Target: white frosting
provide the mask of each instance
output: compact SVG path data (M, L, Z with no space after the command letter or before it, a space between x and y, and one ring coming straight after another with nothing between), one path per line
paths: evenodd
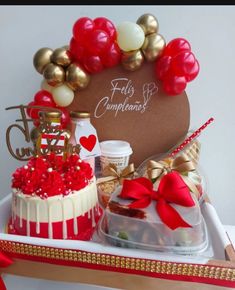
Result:
M43 199L38 196L27 195L13 189L13 193L12 214L13 220L18 215L20 222L20 227L22 227L22 219L26 220L27 231L27 235L30 236L30 221L36 222L36 231L39 235L40 231L40 223L48 223L49 238L53 238L53 234L52 225L53 222L63 222L63 238L66 239L67 237L67 228L66 221L72 219L74 220L74 234L77 234L79 226L77 223L77 217L84 215L88 212L91 219L92 217L92 221L93 227L95 224L94 220L95 220L93 207L96 207L98 201L97 194L97 190L95 177L93 177L89 184L84 188L80 190L71 192L71 193L65 196L61 195L54 196Z

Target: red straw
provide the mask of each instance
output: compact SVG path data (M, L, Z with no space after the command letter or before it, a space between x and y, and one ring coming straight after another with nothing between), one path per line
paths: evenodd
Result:
M174 150L170 155L170 157L172 157L178 153L182 150L183 150L185 146L186 146L190 143L191 143L193 139L197 138L200 134L210 123L214 121L214 117L213 119L212 117L206 122L198 129L191 135L186 139L175 149Z

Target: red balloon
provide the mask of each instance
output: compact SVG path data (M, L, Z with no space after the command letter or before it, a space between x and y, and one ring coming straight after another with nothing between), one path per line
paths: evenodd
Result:
M39 119L39 115L38 114L40 110L41 109L32 108L30 111L30 117L33 119ZM37 106L39 105L35 104L33 104Z
M54 101L51 93L45 90L41 90L39 91L35 94L34 99L35 104L43 106L51 107L55 107L56 105Z
M40 123L39 119L34 119L33 123L35 127L37 127L41 124Z
M103 65L99 56L95 55L88 55L84 57L83 64L86 70L91 73L97 73L103 70Z
M83 58L85 51L85 50L84 46L83 46L76 41L74 37L73 37L70 42L70 47L69 51L71 55L73 60L76 60L81 61Z
M84 43L85 39L86 39L86 35L90 33L94 28L94 24L93 20L87 17L82 17L75 22L73 26L73 37L80 43Z
M30 112L32 108L28 108L27 107L26 112L29 117L31 117ZM29 102L27 106L34 106L35 105L34 101L31 101L30 104Z
M99 55L106 51L106 50L110 44L110 39L109 35L105 31L97 29L98 30L94 30L90 33L89 34L87 38L86 46L89 51L92 55Z
M163 88L165 92L169 95L177 95L181 93L185 90L187 83L186 78L183 76L168 75L163 81Z
M194 65L190 71L189 70L188 74L185 75L187 82L189 82L195 79L197 76L199 72L200 68L199 62L196 60Z
M194 65L196 60L194 54L191 52L187 51L183 51L175 56L172 60L172 68L177 76L185 76L189 74L192 69Z
M112 67L117 65L121 60L121 51L118 45L114 42L106 51L101 57L100 56L102 62L105 67Z
M95 28L98 29L100 29L104 31L109 35L111 40L113 41L116 40L117 36L116 28L115 27L113 23L108 19L104 17L99 17L94 19Z
M61 120L61 122L62 128L66 128L70 122L70 117L69 113L67 109L62 107L56 107L62 111Z
M177 38L170 41L165 48L163 52L163 55L168 55L173 56L179 53L179 52L186 51L191 51L191 47L189 42L186 39L182 38Z
M163 56L158 59L155 66L155 71L156 75L159 80L163 80L167 75L170 71L171 67L171 64L172 58L173 57L165 55L167 56Z

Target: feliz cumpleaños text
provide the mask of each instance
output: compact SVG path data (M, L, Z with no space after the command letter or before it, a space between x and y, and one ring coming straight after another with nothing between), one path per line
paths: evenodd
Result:
M126 78L117 78L110 81L111 87L111 96L104 96L98 103L95 109L94 115L97 119L101 117L108 111L113 111L115 117L121 112L127 112L125 111L133 112L137 112L144 113L147 108L152 96L157 93L158 89L156 82L144 83L142 87L142 95L136 99L136 91L131 79ZM116 98L121 96L123 97L121 102L116 102Z

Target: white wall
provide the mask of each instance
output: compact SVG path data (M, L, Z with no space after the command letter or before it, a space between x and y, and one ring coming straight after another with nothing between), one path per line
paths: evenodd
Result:
M5 142L5 130L13 121L16 116L16 112L8 112L4 110L7 106L16 105L21 103L26 104L33 99L35 92L39 90L42 77L35 70L32 62L34 53L40 48L45 46L56 48L68 44L71 37L73 23L82 16L87 16L93 18L100 16L106 16L116 24L126 20L135 22L139 16L145 13L152 13L158 18L160 25L160 33L165 37L167 42L176 37L183 37L189 40L193 51L199 60L201 67L200 73L196 80L189 84L186 91L191 104L191 128L195 129L211 116L215 117L215 122L201 135L200 140L202 144L201 164L207 179L210 198L214 204L223 223L235 225L235 214L234 210L235 202L235 171L234 167L235 161L235 117L234 113L235 99L235 7L231 6L12 6L0 6L0 90L1 110L0 114L1 122L0 132L1 176L1 188L0 197L4 196L10 192L10 175L21 163L13 159L8 152ZM17 135L15 140L17 144Z

